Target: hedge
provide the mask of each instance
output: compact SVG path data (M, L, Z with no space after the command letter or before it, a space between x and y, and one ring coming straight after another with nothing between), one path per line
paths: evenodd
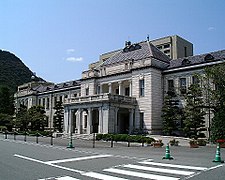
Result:
M112 140L118 142L128 142L126 141L141 143L145 143L150 144L156 140L153 138L139 135L135 135L121 134L97 134L96 136L96 140L102 140L107 141Z

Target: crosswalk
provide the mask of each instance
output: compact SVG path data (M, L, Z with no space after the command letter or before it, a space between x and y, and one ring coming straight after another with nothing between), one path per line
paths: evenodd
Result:
M175 164L165 163L149 161L143 161L133 164L126 164L103 169L102 172L85 172L81 175L85 177L86 179L90 179L111 180L119 180L138 179L142 179L163 180L177 180L186 178L207 170L208 168L204 167L194 166L181 165ZM63 177L53 178L49 180L77 180L79 180L73 177L65 176ZM49 179L45 179L38 179L41 180L47 180Z

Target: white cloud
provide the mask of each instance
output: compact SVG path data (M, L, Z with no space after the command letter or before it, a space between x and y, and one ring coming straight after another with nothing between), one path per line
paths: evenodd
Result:
M66 50L67 54L70 54L75 52L75 49L68 49Z
M68 57L67 56L66 61L73 62L78 62L83 61L83 57L77 57L79 58L73 57Z
M212 31L217 29L214 27L208 27L208 31Z

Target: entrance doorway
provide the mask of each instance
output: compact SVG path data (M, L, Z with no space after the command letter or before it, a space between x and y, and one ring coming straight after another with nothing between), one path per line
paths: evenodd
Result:
M118 133L124 134L128 134L129 132L129 110L127 109L123 109L123 108L119 110L118 113Z
M96 109L95 108L92 112L92 121L93 129L93 133L98 133L99 121L99 111Z

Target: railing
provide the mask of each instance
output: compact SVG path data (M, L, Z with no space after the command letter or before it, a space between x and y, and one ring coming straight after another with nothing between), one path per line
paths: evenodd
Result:
M69 98L65 100L65 104L76 103L93 102L97 102L106 101L122 103L128 103L135 104L136 102L136 98L132 97L125 96L119 95L113 95L109 93L103 93L105 94L101 94L89 96Z

